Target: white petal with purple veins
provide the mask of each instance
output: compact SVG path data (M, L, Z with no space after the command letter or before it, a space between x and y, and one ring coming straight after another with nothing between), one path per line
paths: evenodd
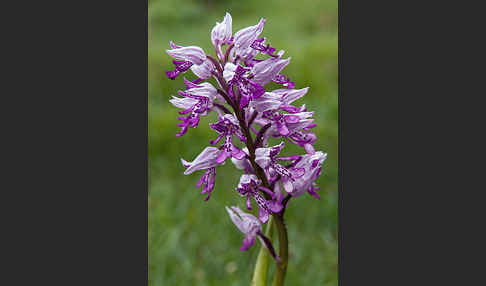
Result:
M180 59L188 61L194 63L192 64L201 65L206 58L206 55L203 50L199 47L195 46L189 46L185 47L182 47L169 50L165 51L171 56L176 59Z
M190 166L185 170L184 174L186 175L190 174L195 171L203 169L207 169L213 167L217 165L216 160L220 152L219 148L213 147L207 147L191 162L186 161L183 159L181 159L182 164L185 166Z
M265 19L262 18L257 25L252 26L244 28L235 33L234 38L234 44L236 55L242 55L258 37L262 33L265 22Z
M232 35L232 18L230 14L226 13L225 17L221 23L216 22L216 24L212 30L211 33L211 39L214 46L222 45L223 44L230 40L230 39Z
M279 95L271 92L267 92L261 96L257 99L250 102L250 107L252 107L256 110L261 113L270 110L275 110L279 108L282 103L281 98Z
M212 72L215 68L213 63L210 60L206 59L202 64L198 65L192 65L190 69L195 75L202 79L207 79L211 77L212 76Z
M218 95L217 90L211 83L205 82L204 82L197 87L186 90L187 93L198 96L203 96L211 99L212 100Z
M169 101L175 106L182 109L187 109L193 106L198 103L198 100L191 98L184 97L182 98L175 97L173 96Z
M254 74L253 81L263 86L264 85L274 79L277 74L279 74L282 69L289 64L291 58L285 59L274 58L270 58L254 65L251 71L252 74Z

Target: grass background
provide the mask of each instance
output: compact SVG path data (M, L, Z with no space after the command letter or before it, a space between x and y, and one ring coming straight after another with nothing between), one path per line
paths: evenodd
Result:
M290 255L286 285L337 285L337 205L338 163L337 48L337 0L261 1L222 1L149 0L149 35L148 39L149 83L149 285L249 285L255 260L260 246L258 242L247 253L239 250L243 236L231 222L224 209L225 205L244 206L244 199L235 193L234 189L239 179L240 172L230 163L217 168L216 185L210 200L206 202L195 186L200 176L199 172L184 177L180 157L190 161L217 135L206 124L216 121L215 115L202 118L199 128L191 129L181 139L174 136L178 129L177 110L167 100L184 86L182 77L172 81L165 77L164 71L173 68L169 57L165 52L171 39L178 45L199 45L208 53L213 51L210 40L210 32L216 21L221 21L226 11L231 12L233 19L233 32L247 26L256 24L262 16L267 19L263 34L269 43L278 50L284 49L286 57L293 58L284 71L296 84L296 88L310 87L308 94L295 103L299 105L305 103L310 111L315 111L315 122L319 125L313 130L319 135L315 148L329 154L317 183L321 188L321 201L306 195L292 201L285 215L289 231ZM286 143L286 154L302 151ZM189 72L184 75L193 80L194 76Z

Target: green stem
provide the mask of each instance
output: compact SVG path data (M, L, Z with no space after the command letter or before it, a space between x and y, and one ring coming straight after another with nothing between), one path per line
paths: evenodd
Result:
M280 262L276 264L276 269L272 286L283 286L287 267L288 263L288 239L286 227L283 218L280 214L273 214L274 222L276 226L278 232L279 242L279 254Z
M257 259L254 272L253 279L250 286L266 286L267 276L268 270L271 257L268 250L262 244ZM265 235L272 241L273 229L273 217L270 217L265 231Z

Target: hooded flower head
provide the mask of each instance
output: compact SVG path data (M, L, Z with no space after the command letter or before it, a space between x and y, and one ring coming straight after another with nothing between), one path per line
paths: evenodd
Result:
M217 148L213 147L206 147L195 159L194 161L190 162L181 159L182 164L186 169L184 173L186 176L198 170L206 170L205 172L196 185L197 188L203 187L201 193L206 193L207 195L205 201L209 200L211 192L214 189L216 172L215 167L220 164L216 160L220 152Z
M296 180L304 175L305 171L303 168L295 167L285 167L278 163L277 160L283 160L277 157L277 156L284 147L284 142L279 143L281 144L272 147L266 148L258 148L255 152L256 158L255 160L258 165L264 169L272 180L278 180L277 177L279 177L283 185L285 190L290 193L294 188L294 184ZM291 157L291 159L296 159L299 157Z
M253 81L263 86L275 78L283 68L287 66L290 62L290 58L286 59L281 59L282 54L283 56L283 51L279 51L278 57L272 57L270 58L255 64L250 71L253 76L254 74Z
M220 46L229 42L232 36L232 18L230 14L226 13L225 17L221 23L217 22L211 32L211 40L214 46L216 47Z
M289 193L294 197L299 196L306 192L320 199L319 195L315 191L320 189L314 184L315 180L319 177L323 163L328 155L320 151L318 151L313 154L308 154L304 155L301 159L295 166L297 168L303 168L305 171L304 175L296 180L293 185L294 189Z
M193 84L187 81L186 84L192 87L184 91L180 91L178 92L183 98L173 97L170 101L174 106L184 109L178 113L182 115L187 114L189 115L186 117L179 117L177 118L183 122L178 124L182 128L180 132L175 135L177 136L181 136L185 134L189 127L193 128L197 126L201 116L203 116L210 112L213 107L213 102L217 95L216 89L209 83L203 83L200 85Z
M181 162L186 169L184 172L184 175L188 175L198 170L204 169L208 169L216 166L220 164L216 160L219 155L220 151L218 148L212 147L206 147L191 163L181 158Z
M215 140L211 140L209 144L215 145L223 138L225 139L223 144L220 148L220 152L217 158L216 157L216 162L221 163L225 161L228 157L232 157L241 161L246 155L245 153L233 144L233 135L235 135L243 142L247 141L241 130L239 126L238 122L232 114L226 114L219 118L218 122L210 125L210 127L219 133L219 135Z
M206 58L206 55L202 49L202 48L195 46L189 46L185 47L172 45L173 49L167 50L166 51L171 57L198 65L202 64Z
M248 213L243 212L242 210L234 206L230 208L226 207L226 211L227 211L230 217L233 222L237 227L245 236L242 246L239 250L245 251L251 247L254 243L258 232L261 232L261 224L259 220L254 216Z
M272 197L274 197L274 193L270 190L263 186L261 182L255 175L249 174L243 174L240 178L237 190L242 196L246 196L246 201L247 209L251 210L251 198L253 198L257 204L259 208L259 218L262 223L266 223L268 221L270 213L275 213L281 211L283 207L278 201L270 200L266 200L258 191L260 190L266 193Z
M252 26L244 28L235 33L234 38L234 49L236 56L244 59L248 54L252 54L254 50L251 47L252 43L256 40L263 30L265 23L265 19L262 18L257 25Z
M192 46L184 47L176 45L172 42L170 42L171 49L166 51L170 56L178 60L173 61L176 70L172 71L166 71L166 75L173 81L179 74L184 73L189 69L201 79L206 79L212 76L212 72L215 68L213 64L208 60L205 53L201 48L196 46Z

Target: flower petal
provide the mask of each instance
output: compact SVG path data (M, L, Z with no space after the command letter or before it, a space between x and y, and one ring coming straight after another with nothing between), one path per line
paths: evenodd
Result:
M180 59L191 62L197 65L201 65L206 58L206 54L204 52L200 47L194 46L186 46L188 47L184 47L174 48L170 50L166 50L167 53L172 57L176 59Z
M207 169L215 166L220 164L216 162L216 159L221 151L217 148L213 147L206 147L192 162L188 162L182 159L181 160L184 166L188 166L184 173L186 175L190 174L195 171L203 169Z

